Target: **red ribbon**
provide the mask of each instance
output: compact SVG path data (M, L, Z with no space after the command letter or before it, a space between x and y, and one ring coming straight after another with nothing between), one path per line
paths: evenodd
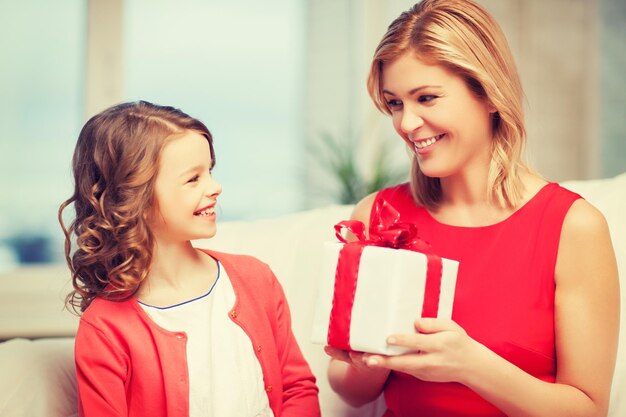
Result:
M372 212L373 219L369 239L365 235L365 226L362 222L354 220L342 221L335 225L336 236L344 245L340 252L336 270L334 291L327 338L328 345L347 350L352 350L349 339L352 311L357 285L359 265L363 249L367 246L376 246L417 251L423 253L427 256L427 272L424 298L422 308L422 317L437 317L442 276L442 263L441 258L433 253L428 243L418 237L416 224L400 222L400 213L389 203L381 199L377 199ZM349 243L342 235L343 229L347 229L358 239Z

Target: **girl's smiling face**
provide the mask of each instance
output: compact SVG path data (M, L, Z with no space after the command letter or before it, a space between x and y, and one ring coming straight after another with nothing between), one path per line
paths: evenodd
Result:
M154 185L154 206L153 211L150 215L152 231L158 240L178 241L182 242L194 239L213 237L216 231L216 222L215 207L217 198L221 192L221 186L212 177L213 158L207 138L197 132L189 130L172 138L163 148L159 160L159 168Z
M442 66L428 64L419 60L413 53L407 53L395 60L384 65L382 71L382 86L384 97L391 112L394 128L414 151L421 170L426 176L443 178L459 174L465 174L476 169L488 169L491 156L492 123L490 118L493 111L484 99L479 98L468 87L463 79Z

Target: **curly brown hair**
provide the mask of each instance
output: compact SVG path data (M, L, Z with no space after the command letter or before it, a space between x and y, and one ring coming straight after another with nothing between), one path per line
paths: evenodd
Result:
M134 295L149 272L152 259L154 240L147 222L148 214L153 204L153 188L161 152L172 136L189 130L198 132L208 140L213 158L212 136L206 126L198 120L173 107L156 105L145 101L121 103L109 108L91 118L81 130L72 160L74 184L74 194L60 205L58 216L65 238L65 256L72 275L73 291L66 297L66 305L76 312L83 312L97 296L112 300L125 300ZM67 228L63 219L64 209L73 204L76 216ZM73 242L77 248L72 254Z

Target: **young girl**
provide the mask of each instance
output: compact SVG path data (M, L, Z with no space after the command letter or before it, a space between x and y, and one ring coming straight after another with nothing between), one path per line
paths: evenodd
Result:
M74 195L60 206L59 216L66 238L66 257L73 276L74 291L68 296L68 303L83 312L76 337L75 352L81 416L225 416L239 417L320 416L315 380L292 334L289 309L281 287L268 266L251 257L195 249L189 240L211 237L216 233L215 207L222 188L211 176L215 161L211 135L204 124L177 109L141 101L114 106L91 118L81 131L73 158ZM67 229L63 223L62 211L73 203L76 217Z
M472 0L423 0L393 22L376 50L368 81L369 92L379 110L391 115L394 127L414 155L411 182L380 191L358 203L352 216L370 226L370 212L376 199L384 199L401 212L401 221L415 223L421 235L440 256L460 261L452 320L417 319L414 334L390 335L387 343L410 348L412 352L392 358L327 348L332 358L329 369L330 384L342 397L356 406L371 401L383 391L388 409L384 416L606 416L617 347L619 320L619 294L616 263L605 219L596 209L575 194L538 176L521 161L525 132L522 110L523 91L506 40L495 20Z

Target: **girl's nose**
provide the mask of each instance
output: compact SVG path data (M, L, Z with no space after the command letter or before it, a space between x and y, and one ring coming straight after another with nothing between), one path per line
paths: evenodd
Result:
M222 190L222 185L218 182L211 176L208 183L206 193L209 196L216 197L221 194Z

